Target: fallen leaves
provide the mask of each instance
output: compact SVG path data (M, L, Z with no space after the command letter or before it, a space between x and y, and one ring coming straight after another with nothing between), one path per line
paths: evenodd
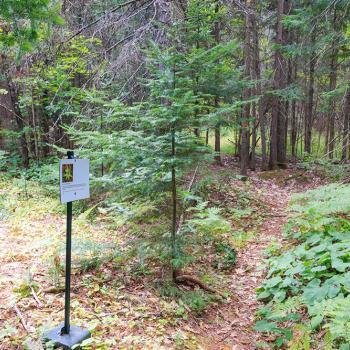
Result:
M232 211L236 217L232 223L245 232L253 232L237 250L237 266L229 272L216 271L217 276L211 277L210 284L225 291L228 296L223 302L215 301L199 318L186 303L179 304L170 298L162 298L152 283L154 276L144 276L137 278L123 266L129 262L117 263L107 262L98 269L83 273L77 268L72 277L72 320L92 330L91 349L133 349L246 350L252 350L258 342L268 342L272 339L263 339L253 329L255 312L259 306L255 292L265 274L263 266L264 252L271 242L283 242L281 229L286 220L285 210L292 191L304 188L292 178L282 184L275 184L273 179L262 179L255 176L244 184L237 180L230 181L231 190L226 194L218 194L216 199L225 201L225 205L235 205L246 198L244 191L248 188L250 193L254 193L252 211ZM62 284L61 262L57 262L57 245L64 239L64 217L57 212L52 211L53 205L47 198L43 202L50 210L40 207L36 213L31 213L26 206L35 204L32 198L29 203L21 202L23 208L15 209L15 216L23 212L26 219L10 219L7 224L0 222L0 298L6 306L0 305L0 334L1 350L13 349L14 344L21 344L29 332L33 344L38 340L43 328L58 324L63 318L63 286L52 286L52 281L48 277L48 270L55 256L59 281ZM105 243L110 241L110 234L100 221L96 224L80 222L76 235L85 235L92 239ZM17 298L16 309L9 307L14 287L26 280L27 268L35 265L33 279L38 287L29 286L25 294ZM216 256L208 254L201 261L203 268L203 277L213 276L211 262ZM237 194L237 187L244 194ZM264 210L259 210L259 205L264 206ZM121 238L125 233L121 227Z

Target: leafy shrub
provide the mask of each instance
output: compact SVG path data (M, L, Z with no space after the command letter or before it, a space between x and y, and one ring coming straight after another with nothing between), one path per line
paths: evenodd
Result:
M3 171L6 169L7 161L7 159L6 152L2 150L0 150L0 170Z
M46 192L44 193L49 195L58 197L59 193L59 173L58 166L59 160L55 158L51 158L53 159L48 159L43 163L39 165L33 165L27 170L22 170L21 177L35 182L39 184L41 188Z
M285 329L283 322L290 321L298 321L301 317L303 306L307 308L311 326L315 330L323 321L323 326L329 330L331 338L337 342L345 341L349 342L347 326L348 319L344 308L339 305L347 303L350 290L350 224L348 213L350 209L350 186L346 185L332 184L294 197L291 208L294 213L287 226L286 234L291 241L289 249L272 251L273 255L267 260L268 271L267 278L258 290L258 298L268 304L258 313L263 319L256 324L258 331L271 332L284 335L286 340L290 340L287 333L283 333ZM276 310L296 301L295 307L281 314L276 314ZM340 323L344 324L340 328Z
M18 176L18 172L19 166L21 163L21 159L19 154L12 152L14 153L8 153L2 150L0 150L0 177L6 178L10 178L16 176Z

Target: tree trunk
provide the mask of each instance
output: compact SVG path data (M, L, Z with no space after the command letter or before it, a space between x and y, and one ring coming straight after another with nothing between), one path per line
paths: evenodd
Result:
M330 103L329 105L330 109L328 115L328 154L330 159L333 159L334 155L335 137L335 129L336 107L336 102L334 97L331 97ZM337 79L337 56L338 54L337 41L335 38L332 42L332 48L330 60L329 86L329 91L334 91L336 87ZM336 8L334 10L333 23L333 27L334 31L336 30L337 16Z
M291 135L290 133L291 146L292 162L296 162L297 156L296 152L297 140L297 126L298 128L297 121L297 112L296 108L297 106L297 102L294 98L291 104ZM292 78L295 83L297 79L297 71L298 69L297 64L297 60L295 59L293 63L293 72L292 74L293 78Z
M256 15L255 11L257 11L256 0L251 0L250 5L253 10L248 16L249 25L249 29L251 33L251 45L250 43L252 61L251 64L251 76L255 83L254 91L254 95L260 97L260 100L257 106L254 102L253 109L253 113L254 123L252 135L252 141L251 164L250 163L251 170L255 170L256 166L256 157L255 153L257 134L258 118L260 123L261 137L262 165L261 166L262 170L266 170L268 166L268 162L266 150L266 131L265 133L266 124L265 117L263 109L263 101L261 95L262 91L261 86L261 74L260 57L259 36Z
M270 154L269 165L270 169L277 169L278 167L279 158L281 157L281 150L279 150L280 144L280 137L279 132L281 129L281 104L280 97L275 94L272 97L272 113L271 117L270 140ZM280 48L283 44L283 29L282 18L284 11L284 4L285 0L278 0L277 7L276 40L276 46L274 62L274 71L273 88L275 92L281 89L283 76L282 75L282 65L284 61Z
M252 140L251 145L250 164L250 169L253 171L257 170L256 169L256 151L257 135L256 131L258 126L257 122L256 103L253 103L252 108L252 115L254 122L254 124L252 128Z
M288 117L288 107L289 103L281 98L279 98L279 117L277 121L277 156L278 166L281 168L286 168L287 166L286 152L287 146L287 139ZM278 56L279 60L277 64L278 64L279 74L279 88L283 90L287 87L290 82L290 77L288 66L287 61L280 50L278 50ZM280 20L280 28L277 32L282 31L282 44L287 45L290 40L290 34L288 30L283 25L283 20L284 16L290 12L291 6L291 1L287 0L281 0L280 9L282 12Z
M305 111L305 126L304 145L304 151L310 154L312 150L311 149L312 132L313 110L314 88L314 75L315 71L316 59L314 56L314 51L312 51L309 63L309 75L308 90L307 97L308 95L307 107ZM315 39L315 35L314 30L311 36L311 45L314 45Z
M17 125L17 129L20 134L19 139L23 166L27 169L29 166L29 153L27 141L25 135L24 129L25 125L25 122L20 110L18 98L19 93L18 88L14 82L8 82L9 91L11 99L14 117Z
M343 136L342 145L342 160L344 160L348 159L347 151L349 143L349 129L350 123L349 125L350 119L350 83L348 83L348 87L346 92L345 97L343 112L343 133L342 138Z
M328 147L329 159L333 159L334 155L335 137L335 127L336 109L336 105L335 98L331 96L330 109L328 117L328 122L329 126L328 128L329 132ZM329 78L330 80L329 91L333 91L336 87L337 77L337 49L333 47L331 60L330 67L330 73Z
M215 158L215 162L216 160L217 164L221 164L221 136L220 123L217 123L215 127L214 133L215 143L215 147L214 149L216 153ZM218 105L217 101L215 104L215 107L219 106Z
M11 98L9 93L5 94L0 94L0 130L2 130L13 129L12 124L13 116L12 107L12 103ZM0 149L3 150L9 150L10 144L8 141L10 141L6 136L1 133L0 134ZM7 81L0 81L0 89L4 89L4 90L8 91L8 86L6 82Z
M215 153L216 151L215 159L216 163L221 165L221 137L220 126L220 122L218 122L215 127L215 136L214 134L215 140ZM216 20L214 25L213 36L216 44L219 44L220 40L220 31L219 22L220 21ZM215 14L219 12L219 2L220 1L216 0ZM215 107L218 107L219 103L219 98L217 95L215 98Z
M249 121L251 118L251 104L245 103L243 111L243 117L241 121L241 137L240 160L240 169L241 175L246 176L249 163L249 152L250 134ZM246 79L251 80L251 34L252 30L251 25L251 16L248 12L245 19L245 44L244 48L245 62L245 75ZM245 88L243 94L243 100L248 100L251 96L251 88ZM245 5L250 6L252 0L247 0Z

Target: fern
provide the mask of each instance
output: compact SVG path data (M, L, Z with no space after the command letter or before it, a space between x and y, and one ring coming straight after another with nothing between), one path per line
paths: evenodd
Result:
M213 237L218 234L228 233L231 229L231 226L228 221L225 220L220 214L221 210L218 208L206 208L208 202L204 202L197 205L197 207L191 208L190 207L189 211L195 212L194 217L188 221L187 225L194 226L197 231L203 234L208 235Z
M340 295L333 299L324 300L321 302L316 304L309 309L310 314L313 318L314 325L318 323L319 325L323 321L325 321L324 328L328 329L332 340L343 341L350 343L350 316L349 312L350 304L350 296L346 297Z
M322 217L338 213L345 213L350 210L350 185L334 184L329 184L331 185L323 186L314 190L310 190L305 193L294 196L293 200L291 202L291 211L299 213L303 216L310 217L315 216Z
M289 318L292 322L299 319L293 315L300 314L303 304L308 308L311 329L316 329L323 323L331 343L335 343L340 346L342 342L350 343L350 316L348 312L350 305L350 223L347 217L350 206L350 185L331 184L297 196L293 199L291 208L294 213L287 226L287 232L293 239L288 248L279 251L267 260L268 271L267 278L258 290L258 298L269 303L259 311L259 316L265 319L259 324L262 330L270 329L277 334L281 334L281 327L277 324L285 322ZM308 334L305 330L305 336L301 336L290 343L290 349L299 349L303 342L308 343Z

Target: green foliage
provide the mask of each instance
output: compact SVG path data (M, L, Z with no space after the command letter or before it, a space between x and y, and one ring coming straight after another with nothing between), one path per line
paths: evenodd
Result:
M12 326L6 322L5 321L4 327L0 332L0 341L1 341L5 338L15 334L17 333L17 329Z
M312 318L311 320L311 324L314 329L321 325L322 321L324 321L324 328L328 330L332 341L336 341L338 343L346 343L349 347L350 343L350 338L349 334L350 326L350 316L348 311L350 304L350 297L348 296L346 297L342 294L332 299L323 300L315 304L309 308L309 313Z
M218 235L230 232L231 228L230 223L223 218L220 214L221 210L219 208L207 207L208 203L206 202L201 202L195 207L189 208L188 211L193 213L193 217L187 221L187 225L198 232L206 237L214 237Z
M306 157L304 157L304 162L298 165L302 167L307 171L311 172L317 175L322 178L333 181L346 181L349 176L350 166L346 163L341 163L328 160L320 159L314 159L316 158L309 155Z
M81 113L83 107L89 103L90 108L94 108L94 103L91 102L93 96L98 96L99 93L86 87L85 85L90 76L96 73L91 64L96 57L96 52L100 44L99 40L82 36L78 36L73 39L60 51L54 56L50 65L39 61L32 69L32 75L17 79L17 81L22 83L25 88L20 98L20 105L22 114L25 115L34 108L41 110L45 113L45 118L51 119L53 125L60 124L58 125L70 124L72 119ZM27 132L28 135L36 133L39 137L43 131L39 128Z
M311 337L310 332L311 334L310 328L302 324L297 324L293 329L294 334L294 338L290 342L288 345L288 349L291 350L310 350L311 348Z
M208 294L201 290L191 291L184 291L180 289L174 284L170 282L166 282L161 286L160 290L161 296L175 300L176 300L177 306L176 315L179 317L187 318L188 308L199 317L211 303L217 300L215 296Z
M237 258L237 254L235 250L229 245L225 243L219 242L216 246L216 251L219 255L219 258L217 262L218 267L222 266L221 267L225 270L228 270L232 268L236 263Z
M256 235L256 232L252 231L244 231L240 230L238 231L233 233L231 237L232 245L236 248L241 249L239 248L244 248L249 242L253 240Z
M0 19L2 23L0 30L0 43L7 47L9 47L17 45L21 52L29 51L37 41L41 39L51 24L61 25L64 23L63 19L58 15L60 8L60 4L58 1L44 0L2 0L0 3Z
M32 295L32 293L31 288L32 288L36 291L38 291L39 287L36 283L31 283L33 282L27 283L29 282L25 282L12 290L20 296L20 298L25 298L31 295Z
M347 319L345 307L350 291L349 281L350 277L350 238L349 233L350 223L346 215L350 209L350 185L331 184L293 197L291 209L294 214L287 226L287 237L297 242L285 249L271 256L267 261L269 269L266 280L258 290L258 298L269 303L258 314L266 319L256 325L266 325L258 329L266 332L269 324L269 331L280 333L279 329L271 329L276 326L276 310L297 301L296 307L288 313L277 313L278 316L289 316L300 313L302 305L307 305L311 326L314 330L324 321L324 327L328 329L333 340L337 342L342 341L348 341L347 335ZM277 319L278 323L285 321L283 317ZM340 305L344 306L343 310Z
M0 150L0 170L2 170L2 171L6 169L7 161L7 159L6 152L2 150Z
M67 129L71 137L81 148L81 156L87 155L91 160L92 169L94 174L93 185L113 194L108 199L109 214L114 207L117 211L124 210L125 216L135 221L135 217L125 208L136 207L138 202L145 203L149 201L159 203L160 209L155 214L161 216L169 213L172 171L175 170L179 208L184 210L188 208L187 199L180 196L179 185L187 173L196 165L202 166L206 161L211 161L213 155L210 148L206 146L203 138L195 135L193 129L201 131L226 120L232 111L239 111L242 103L239 99L233 100L234 75L239 73L229 60L236 51L239 45L235 42L220 44L212 42L213 17L224 15L221 11L217 15L214 6L205 6L200 2L194 1L188 10L191 15L181 26L199 28L195 35L192 31L183 31L182 37L185 47L179 51L177 33L169 33L170 45L165 48L153 43L147 53L147 61L148 78L142 82L149 97L143 101L128 105L116 100L105 99L103 94L91 93L88 103L89 114L81 114L75 126ZM171 262L174 267L182 267L191 260L188 245L197 240L193 236L206 237L226 233L231 226L220 217L218 209L210 208L190 211L190 219L177 234L175 244L170 233L170 221L161 219L159 225L154 225L137 240L140 246L137 250L144 258L156 256L163 261ZM104 175L101 174L101 159L103 159ZM221 100L220 104L214 102L215 98ZM92 115L99 119L97 124ZM208 41L213 44L208 46Z
M115 258L120 254L117 250L114 244L97 242L92 240L81 238L76 238L73 243L72 248L72 253L74 256L74 261L75 267L84 272L95 269L98 269L102 264L111 260Z
M0 178L8 178L6 179L16 176L18 176L18 170L20 166L21 162L20 155L14 152L12 153L0 150Z

